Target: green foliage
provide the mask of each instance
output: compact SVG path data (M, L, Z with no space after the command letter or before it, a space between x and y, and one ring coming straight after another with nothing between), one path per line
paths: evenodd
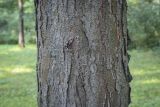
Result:
M24 18L25 24L24 22L25 26L25 35L26 37L25 38L28 43L35 43L36 42L35 39L36 41L35 26L35 15L34 4L34 0L27 0L26 2L25 0L24 6L25 14Z
M13 44L17 43L18 39L18 22L19 14L18 5L18 1L16 0L0 0L0 14L1 12L0 19L0 33L1 31L0 38L0 44L4 43ZM35 25L34 10L34 4L33 0L24 0L24 25L25 35L26 43L31 42L31 43L35 43L35 30L34 23Z
M129 33L131 38L133 42L132 46L137 47L147 47L151 48L155 46L160 46L160 19L159 21L160 15L160 2L157 0L129 0L128 3L128 23Z

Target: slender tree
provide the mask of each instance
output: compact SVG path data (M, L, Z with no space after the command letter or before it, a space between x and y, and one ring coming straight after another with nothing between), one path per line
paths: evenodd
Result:
M23 16L24 12L23 7L23 0L18 0L19 14L19 35L18 42L20 47L24 48L25 46L24 32L24 23Z
M128 41L127 30L127 21L126 17L127 11L127 7L126 0L35 0L36 9L37 29L37 37L38 57L37 68L38 90L38 103L39 107L128 107L130 100L130 88L129 83L131 80L131 76L129 72L128 63L129 57L128 59L127 48Z

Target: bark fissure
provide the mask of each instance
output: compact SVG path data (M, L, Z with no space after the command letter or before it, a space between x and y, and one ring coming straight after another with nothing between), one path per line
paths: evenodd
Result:
M77 107L80 106L80 107L84 107L82 105L81 97L80 97L79 90L78 90L78 86L77 85L79 85L76 83L76 93L77 93L77 96L79 100L79 103L76 102ZM77 81L76 81L77 82Z
M71 58L71 62L70 69L67 71L69 71L67 80L67 84L66 95L66 103L65 107L68 107L68 104L67 103L69 102L70 98L69 99L70 93L70 89L69 91L71 83L72 67L72 65L73 63Z

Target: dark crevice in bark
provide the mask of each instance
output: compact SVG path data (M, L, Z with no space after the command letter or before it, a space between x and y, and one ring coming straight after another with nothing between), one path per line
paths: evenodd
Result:
M128 96L129 100L128 98L128 104L132 103L131 102L131 87L129 85L129 92Z
M104 100L105 98L105 104L104 102L103 107L110 107L111 104L110 99L110 94L109 96L110 92L109 89L107 88L109 88L108 84L106 84L106 88L105 95Z
M60 18L59 11L59 0L57 0L57 4L58 4L56 7L57 15L58 19L57 17L59 23Z
M72 38L68 40L64 47L68 49L72 49L74 40L74 38Z
M77 107L79 106L82 107L83 107L82 104L81 98L79 92L78 87L79 87L77 83L77 79L76 81L76 93L79 100L79 103L76 102L76 105L78 105Z
M74 9L76 13L77 10L77 0L74 0Z
M64 106L68 107L68 103L70 102L70 88L71 82L72 76L71 78L72 74L72 70L74 70L72 68L73 64L72 66L73 62L73 59L71 59L71 63L69 72L67 82L66 96L66 105Z
M77 93L79 99L80 105L78 107L80 106L80 107L86 107L86 102L88 102L86 101L86 90L85 90L85 82L83 77L84 77L84 74L82 72L79 71L79 76L77 77L77 80L76 80L76 93ZM81 105L81 106L80 106Z
M129 81L128 78L129 75L128 74L127 68L125 62L126 64L126 59L125 61L124 56L125 58L123 50L121 50L122 55L121 53L121 59L122 69L124 73L126 80L127 81Z
M68 7L69 9L68 3L69 5L69 0L66 0L66 5L65 10L66 8L66 13L68 13Z
M127 66L128 77L127 75L128 78L127 80L129 81L127 82L131 82L133 78L131 74L130 73L129 67Z
M83 85L82 88L83 90L85 95L84 96L84 101L86 101L82 103L84 103L84 107L87 107L86 103L87 105L87 100L86 102L87 98L86 100L87 95L86 94L85 85Z
M38 38L38 18L37 20L38 16L37 18L38 12L38 10L39 0L34 0L35 10L35 18L36 16L35 21L35 30L37 35L36 35Z
M107 107L107 103L108 99L107 98L107 94L105 92L105 101L103 105L103 107Z
M49 97L48 94L49 96L48 91L48 86L46 82L46 88L45 86L46 93L45 91L46 95L45 97L44 95L45 99L44 98L45 102L44 100L45 105L44 103L45 107L48 107L49 102L48 104L49 100L48 102Z
M42 91L41 82L39 87L40 87L39 95L40 95L38 100L40 101L37 103L39 103L39 107L43 107L43 102L42 95Z
M117 1L115 0L110 0L111 11L114 16L116 16L117 8Z
M63 52L64 64L66 59L66 55L65 48L66 48L64 42L64 38L63 41Z
M130 43L130 39L128 34L128 30L126 27L125 31L126 29L124 40L123 39L124 43L123 46L124 44L124 53L122 53L126 56L123 57L122 58L126 57L125 58L125 60L123 59L124 61L123 62L127 63L123 65L125 65L125 68L126 76L128 83L129 87L128 88L128 106L131 102L131 98L130 93L131 95L131 89L129 83L129 81L130 83L132 79L132 75L130 73L128 64L130 59L130 57L127 51L129 43ZM123 24L122 29L123 30L125 29L123 29L124 27L123 28L124 24L127 25L127 20L128 19L124 19L125 14L126 16L127 10L127 2L124 0L122 4L122 12L121 10L122 14L121 12L122 16L122 26ZM123 32L123 36L124 34L124 30ZM126 22L124 22L125 20Z
M126 40L123 36L123 43L124 47L123 52L124 50L124 55L127 56L127 49L126 44Z
M42 29L41 31L40 29L40 35L39 33L40 37L41 46L44 47L44 40L43 35L44 37L43 33L43 30L44 30L43 27L43 22L42 24L43 20L43 15L42 17L43 13L42 11L43 9L42 10L43 5L42 1L40 1L40 5L39 10L41 15L39 16L41 21L40 28L41 29Z
M46 16L46 32L48 29L50 24L49 21L49 17L47 13Z
M122 107L121 101L121 97L120 99L120 105L119 103L120 106L118 107Z
M86 47L90 46L89 45L89 40L87 36L85 26L85 22L81 19L80 18L80 23L82 27L81 28L82 33L83 33L85 40L86 38L87 46Z
M64 0L62 0L63 8L65 8L64 5Z

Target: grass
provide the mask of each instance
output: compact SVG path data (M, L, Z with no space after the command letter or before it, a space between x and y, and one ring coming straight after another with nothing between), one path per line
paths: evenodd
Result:
M151 51L142 51L132 50L130 53L132 57L131 56L131 60L129 64L130 66L131 72L133 76L133 81L131 82L132 92L132 96L131 94L132 100L132 105L131 103L130 107L160 107L160 54L157 53L159 53L158 50L154 51L154 52L150 50Z
M12 45L0 45L0 107L36 107L36 78L35 71L36 51L35 46L28 46L24 49L20 49L18 46Z
M36 56L36 51L35 46L31 45L27 46L25 49L21 49L17 46L13 45L0 45L0 107L35 107L37 106L36 99L36 74L35 70ZM131 60L129 64L130 66L131 72L133 76L133 81L131 82L132 92L131 96L132 98L132 102L130 106L131 107L160 107L160 55L155 52L151 51L143 51L133 50L129 52L132 55Z

